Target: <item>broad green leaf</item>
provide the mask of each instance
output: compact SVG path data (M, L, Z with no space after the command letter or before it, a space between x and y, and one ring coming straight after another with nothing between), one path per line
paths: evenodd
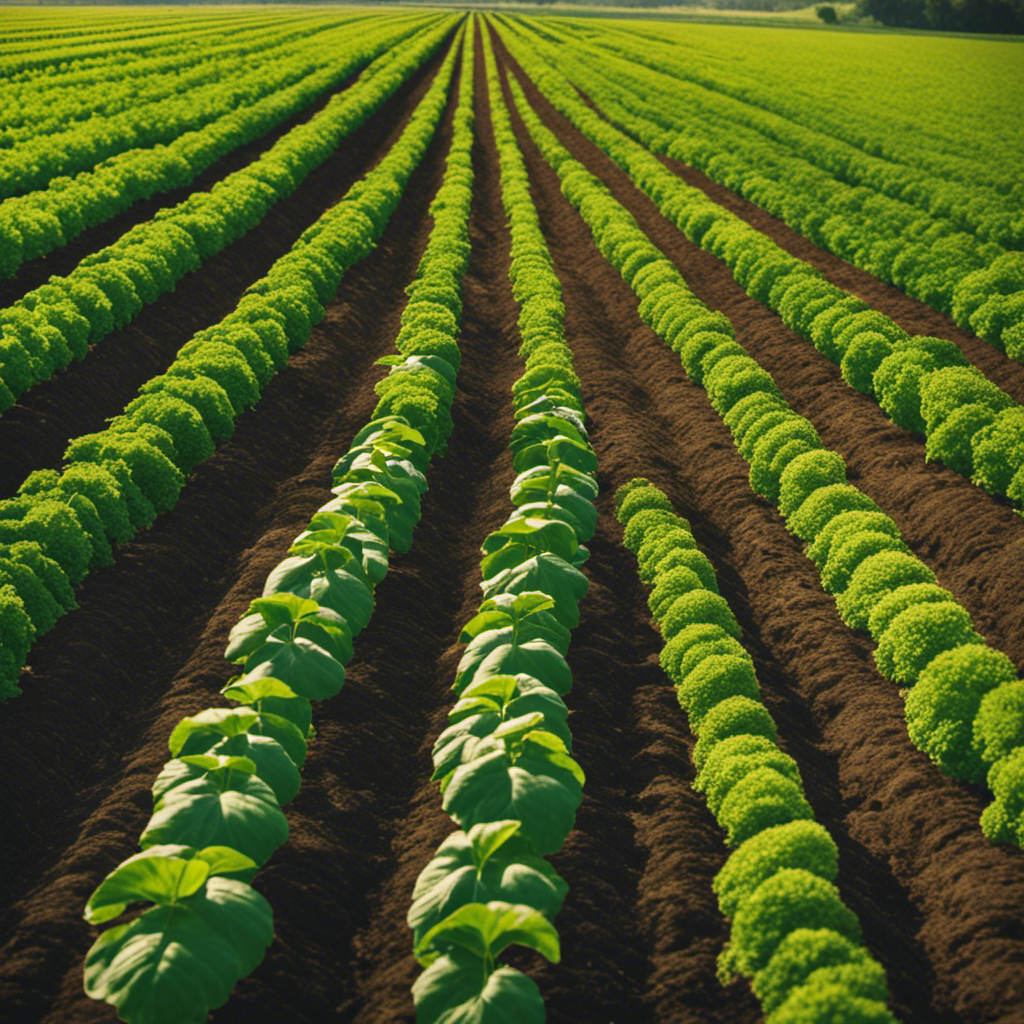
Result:
M377 438L396 441L425 452L426 443L421 433L408 422L404 417L394 416L378 418L369 422L357 433L352 443L353 447L372 442Z
M459 664L453 689L460 695L472 684L490 677L522 674L534 677L561 697L572 687L572 675L564 656L548 642L538 639L516 644L506 643L487 649L468 647Z
M520 493L524 500L513 514L513 518L521 517L551 518L560 519L573 529L579 542L584 542L592 538L596 529L597 519L597 512L594 504L569 488L562 486L549 498L545 492L532 495Z
M258 867L252 859L227 846L211 846L195 852L195 858L206 862L210 867L210 875L229 875L254 869Z
M323 647L302 637L291 639L286 635L273 635L246 660L244 680L261 676L270 676L284 681L299 695L310 700L324 700L339 692L345 681L345 667Z
M293 635L305 635L319 643L345 663L351 658L351 638L346 620L330 608L322 608L314 601L288 593L279 593L269 597L258 598L251 602L248 614L239 621L231 631L225 657L232 662L241 662L283 626L287 627Z
M594 531L597 527L597 510L591 500L563 483L551 488L552 477L539 477L535 479L523 481L517 490L514 502L520 512L527 512L550 505L555 505L571 516L581 542L589 541L594 535Z
M553 466L557 464L563 464L584 474L595 474L597 470L597 460L589 444L564 435L560 435L544 441L531 444L520 449L514 457L513 464L515 471L519 473L536 466Z
M556 963L561 959L558 935L552 924L542 913L531 907L498 900L466 904L445 918L426 933L415 948L415 954L422 964L424 955L449 950L452 945L462 948L489 966L502 951L512 944L522 945L540 952L550 961Z
M193 745L193 749L186 750L187 754L204 753L221 738L245 732L259 719L259 712L246 708L226 709L215 708L205 710L197 715L184 718L173 731L169 739L170 754L177 757L191 736L198 734L208 734L211 738L205 746Z
M256 706L260 711L270 713L283 718L295 725L304 738L309 734L311 725L311 706L309 700L295 694L294 690L283 681L270 676L262 676L244 681L241 675L231 680L220 692L229 699Z
M454 389L456 382L456 371L452 364L442 357L428 354L429 355L410 355L404 361L406 366L420 365L428 367L445 378Z
M519 593L525 591L540 591L549 595L555 601L554 616L569 629L574 629L579 623L578 601L586 594L588 587L587 578L575 568L562 559L549 553L542 553L516 566L498 574L481 584L486 599L500 593Z
M525 717L533 716L534 727L552 732L563 741L567 750L571 748L571 735L566 723L568 713L565 705L554 691L527 675L493 677L482 680L466 690L449 715L449 725L439 736L433 748L434 780L443 779L460 764L471 759L479 742L489 736L506 734L500 731L508 721L523 721Z
M560 436L565 436L581 444L587 444L586 434L575 417L571 420L551 412L539 412L529 416L520 418L513 429L509 446L514 456L523 449L531 445L544 442Z
M291 720L269 711L262 711L258 720L249 732L272 738L282 746L293 763L300 769L303 765L307 750L306 734Z
M482 632L469 641L465 654L470 657L481 658L489 651L500 645L507 644L521 645L534 640L540 640L549 644L564 655L568 649L570 637L568 632L553 616L545 615L542 620L540 616L533 617L517 625L507 625Z
M211 866L207 861L178 856L182 852L195 853L189 848L174 843L154 847L128 858L114 869L95 890L85 907L84 918L94 924L103 923L123 913L130 903L145 900L161 905L169 905L193 894L201 888L211 873Z
M479 744L473 760L456 768L448 780L443 797L443 808L465 829L482 822L515 819L522 822L522 832L538 854L549 854L560 848L573 825L582 794L578 765L574 772L566 762L575 763L563 752L560 758L546 747L533 741L530 736L546 735L537 730L522 741L518 754L500 739L486 739Z
M210 1010L224 1004L237 981L256 969L273 937L272 913L267 902L244 882L212 876L199 891L175 906L156 906L129 923L104 931L86 955L84 974L85 993L93 998L113 1004L121 1018L136 1024L203 1024Z
M501 593L483 602L477 615L466 624L460 636L460 642L466 643L486 632L511 629L522 640L544 637L563 653L569 649L570 633L550 612L554 607L554 602L549 595L537 591L518 594Z
M486 555L481 564L481 573L485 580L539 553L550 552L567 561L571 559L578 546L576 534L571 526L560 520L529 518L513 518L497 531L490 533L480 548Z
M301 786L301 776L297 766L280 743L269 736L250 733L244 733L222 739L208 750L214 754L225 754L248 757L256 766L256 775L272 788L279 804L284 805L296 796ZM188 743L184 752L188 753Z
M516 717L531 711L543 712L546 724L545 728L564 739L570 735L566 723L568 711L564 703L556 692L536 678L524 674L514 675L494 676L482 679L467 687L449 714L449 723L455 723L468 716L486 713L492 709L500 709L505 717ZM566 740L567 749L571 744Z
M435 960L414 983L412 992L416 1007L416 1024L544 1024L545 1014L543 1001L535 983L524 974L510 967L501 967L488 974L482 971L479 960L462 950Z
M139 842L143 848L165 843L179 843L199 848L211 846L227 846L249 857L259 865L265 863L275 849L287 840L288 826L272 788L256 776L225 768L211 770L202 775L163 789L156 803L153 815ZM198 771L199 767L180 759L177 763ZM161 777L174 765L172 760Z
M510 496L513 503L520 504L519 495L526 493L533 493L538 486L543 487L545 493L555 493L559 487L564 486L590 501L598 496L598 485L592 475L576 470L569 466L563 464L553 467L545 463L523 471L517 475L510 489ZM532 498L525 500L536 500Z
M376 584L385 577L388 566L388 552L387 543L353 516L340 513L319 511L311 520L307 529L298 535L289 549L289 555L302 556L313 554L324 548L342 547L350 551L362 566L370 582Z
M341 615L349 625L352 637L357 635L369 621L374 607L372 588L358 560L346 548L335 548L305 557L288 557L278 564L268 577L263 594L264 598L276 593L286 592L309 598Z
M547 413L567 420L583 433L586 433L584 423L580 413L576 409L557 402L548 396L542 395L525 406L521 407L517 410L516 417L520 421L542 413Z

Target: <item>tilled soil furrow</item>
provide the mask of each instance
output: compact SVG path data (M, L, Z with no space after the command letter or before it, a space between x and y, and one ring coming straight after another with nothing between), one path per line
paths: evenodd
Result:
M750 491L745 466L705 395L685 378L675 356L638 321L635 297L593 248L578 217L559 196L556 181L520 131L535 179L538 201L570 302L572 278L591 280L581 305L588 310L602 303L616 311L617 331L609 338L570 328L603 472L616 485L637 474L647 475L670 494L678 510L691 520L698 541L715 563L722 591L739 618L784 746L799 759L810 801L840 846L841 895L863 922L868 947L888 970L894 1011L904 1021L1010 1021L1017 1010L1016 992L1024 981L1021 904L1024 893L1020 852L986 842L976 824L985 799L945 778L908 742L899 693L871 668L867 645L842 625L813 568L770 507ZM544 104L537 105L564 143L582 149L580 142ZM705 977L716 1007L730 1006L712 978L710 962ZM614 180L611 187L621 201L636 197ZM703 279L692 263L683 264L689 281ZM588 167L600 166L587 152Z
M936 336L951 339L963 350L968 359L1019 402L1024 402L1024 366L1010 359L992 345L971 332L958 327L951 317L906 294L817 245L773 215L725 186L718 184L697 169L669 157L659 157L662 163L690 185L701 190L710 198L762 232L790 254L811 264L829 280L888 316L910 334Z
M118 415L144 382L164 371L179 350L195 333L218 322L235 308L247 287L267 273L274 262L289 251L303 232L334 204L389 151L431 83L446 49L442 47L372 118L342 142L332 156L309 175L293 194L279 201L250 232L180 280L174 289L140 312L131 323L98 342L84 359L25 393L18 403L0 417L0 497L10 497L33 469L58 467L70 438L105 428L107 418Z
M496 191L496 170L478 143L474 147L474 202L470 220L471 260L463 284L462 362L453 412L454 429L445 456L431 468L431 483L413 550L401 562L402 578L391 586L394 605L381 604L369 631L374 633L359 663L370 688L384 695L374 720L365 724L379 736L378 749L387 756L371 773L354 761L362 775L350 785L371 791L375 823L352 824L360 838L337 836L333 843L343 858L361 859L369 847L372 858L358 915L340 910L342 944L349 959L333 993L336 1019L364 1024L392 1024L415 1019L410 990L420 970L412 956L411 934L405 922L416 878L455 824L443 811L437 784L431 781L431 749L455 700L451 688L463 647L456 642L462 628L480 606L480 543L504 522L510 510L508 488L514 475L507 447L512 427L511 384L522 372L515 329L516 313L507 279L500 203ZM344 753L325 744L324 756L339 764ZM477 121L477 138L490 127Z
M1024 523L1004 499L996 499L940 463L925 463L922 439L893 425L874 401L847 386L837 368L786 327L775 313L746 295L723 262L689 242L630 181L626 175L533 90L531 99L567 148L607 184L656 245L679 267L690 288L706 305L727 315L736 329L738 340L775 380L787 401L815 425L825 445L841 453L848 464L849 478L895 519L905 540L971 613L980 632L1024 668L1024 606L1018 597L1024 588Z
M405 299L402 289L412 275L430 231L427 207L440 183L454 102L374 254L350 271L304 350L268 386L259 407L239 418L235 435L195 472L177 507L121 551L117 566L90 576L79 595L80 609L65 618L33 650L22 696L4 707L0 725L5 752L1 773L9 840L4 845L4 958L0 972L0 992L10 1010L26 1019L95 1020L110 1016L81 994L80 960L90 940L80 909L98 880L133 849L151 809L149 787L167 756L166 738L180 717L221 701L216 693L232 672L222 658L227 634L313 512L330 497L330 469L375 407L373 384L383 373L372 360L391 351ZM309 969L294 972L297 983L306 984Z

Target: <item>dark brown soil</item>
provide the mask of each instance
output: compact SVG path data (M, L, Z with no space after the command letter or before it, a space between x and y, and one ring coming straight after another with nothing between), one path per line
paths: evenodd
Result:
M808 562L774 510L752 493L728 433L673 354L638 320L635 297L605 262L517 121L542 222L554 255L600 468L600 522L586 570L592 584L569 653L576 685L568 696L576 757L588 776L576 828L552 862L571 887L561 916L562 962L517 956L542 988L552 1024L753 1024L762 1016L745 983L720 986L714 963L728 932L710 888L727 853L720 830L692 788L691 734L656 660L660 644L610 506L613 489L638 473L655 479L688 518L738 618L784 744L800 763L811 803L840 846L842 895L860 917L868 946L888 970L894 1011L906 1024L1019 1023L1024 979L1024 856L986 843L976 826L984 797L942 778L907 741L899 694L872 669L867 642L843 627ZM428 204L441 179L452 109L376 252L346 276L324 322L219 451L192 476L177 508L117 554L117 565L87 579L78 609L35 647L20 696L0 713L0 788L4 826L0 843L0 1004L12 1024L109 1022L113 1015L81 994L81 962L96 932L81 921L81 907L104 873L132 852L152 806L148 788L167 755L166 738L179 717L215 703L230 670L221 657L228 632L309 516L329 496L330 468L373 408L374 359L390 350L410 278L429 232ZM404 922L415 877L452 827L430 778L429 750L450 705L459 630L479 604L479 544L508 514L510 385L520 372L515 309L507 279L508 243L483 79L478 68L472 255L464 290L463 360L447 455L434 461L413 550L393 562L340 694L315 708L316 728L298 797L286 808L292 833L254 882L274 908L277 937L263 964L213 1016L219 1022L413 1022L409 986L418 974ZM963 496L939 471L924 470L919 442L833 397L835 441L885 508L900 481L881 456L882 437L915 465L942 521L921 519L920 552L987 615L1009 635L1020 596L993 591L987 564L961 577L955 549L996 528L1007 509L985 498L971 532L954 518ZM708 303L727 312L755 356L780 350L772 370L795 406L804 399L796 369L786 373L784 328L761 307L733 294L729 271L692 247L542 103L543 117L626 202ZM332 162L297 193L305 212L337 200ZM412 95L381 117L384 132L363 165L373 162ZM26 445L29 467L43 464L43 446ZM263 259L243 243L238 258ZM900 524L913 529L916 504ZM293 232L309 222L296 211Z

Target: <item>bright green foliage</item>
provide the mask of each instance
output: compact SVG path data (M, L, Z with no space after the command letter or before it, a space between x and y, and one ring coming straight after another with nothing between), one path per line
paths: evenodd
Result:
M11 584L0 584L0 698L5 699L19 694L18 677L30 647L35 637L35 631L23 601Z
M184 400L167 395L149 394L138 397L124 409L129 424L144 423L153 423L168 431L174 439L178 467L185 476L200 462L211 456L215 450L213 440L199 412Z
M800 781L767 766L754 769L732 788L722 804L719 816L720 823L726 830L726 843L731 846L741 843L767 828L801 819L813 820L813 811L806 799Z
M706 590L692 592L676 599L666 612L660 626L663 636L669 639L687 627L696 624L711 624L719 626L728 633L738 639L741 635L741 630L728 604L721 596Z
M856 918L842 903L834 886L827 881L804 869L783 868L765 881L742 902L733 920L732 936L726 962L747 974L755 974L766 967L786 937L799 928L830 929L852 942L859 943L861 935Z
M657 566L661 564L666 556L676 550L688 550L697 551L696 542L688 527L679 522L666 521L646 531L643 535L643 544L636 550L640 578L645 582L653 581Z
M677 698L689 717L692 729L699 734L704 717L715 705L728 698L737 696L755 698L760 696L753 665L748 655L716 654L705 657L683 680L677 687ZM717 597L704 590L699 593L711 598ZM719 596L718 601L725 605L724 601Z
M771 1024L812 1024L817 1021L827 1020L836 1024L896 1024L896 1019L886 1006L887 988L884 970L877 963L869 962L822 969L813 973L805 984L794 990L782 1006L765 1020Z
M891 623L903 611L918 604L946 602L955 600L952 593L935 583L928 582L908 583L886 591L883 596L878 597L871 610L867 623L868 631L876 642L880 640Z
M982 699L973 724L973 744L985 764L994 764L1020 747L1024 747L1024 685L1016 681L1005 682L988 691Z
M998 413L990 424L981 427L971 438L973 481L986 489L989 493L1001 495L1006 493L1015 474L1024 463L1024 409L1014 407Z
M982 757L982 751L975 745L973 725L984 696L1001 684L1017 681L1015 665L1005 654L980 644L966 644L947 651L934 658L921 673L906 698L906 716L910 739L933 760L945 774L977 784L984 783L987 766Z
M799 774L795 761L779 749L772 739L762 736L741 734L721 741L708 756L694 783L694 788L704 793L710 810L718 818L724 800L735 786L751 773L763 767L769 768L799 783Z
M877 331L865 330L855 335L851 340L841 360L841 372L844 380L854 389L873 398L877 397L874 384L874 375L884 359L892 353L893 347L888 337Z
M820 487L846 482L846 464L840 454L820 447L798 454L787 462L779 477L779 490L778 507L783 516L787 518L794 513L811 493Z
M873 500L850 484L830 484L818 488L809 495L794 514L787 519L787 528L798 537L809 544L813 543L831 520L845 512L858 511L881 512L879 508Z
M711 654L742 654L744 649L735 637L721 625L714 623L695 623L684 628L665 641L660 657L661 667L673 682L679 685L704 657Z
M782 451L797 442L801 442L812 449L822 446L816 430L810 422L802 418L795 418L790 421L778 424L760 436L753 448L749 476L752 489L765 497L774 504L778 504L782 474L791 460L779 463L776 458ZM750 442L750 433L747 434L746 442ZM846 480L844 472L841 480Z
M895 538L900 536L898 527L894 520L880 511L853 510L841 513L831 519L817 534L813 542L808 545L806 553L820 570L826 563L834 543L841 543L855 534L863 531L884 532Z
M812 820L796 820L765 829L736 847L714 880L713 887L723 914L732 919L746 899L765 881L784 868L800 868L831 882L835 881L838 871L838 849L825 828ZM797 979L788 979L790 987Z
M938 366L935 361L926 351L916 349L903 349L894 351L882 360L872 379L872 386L880 405L894 423L910 431L924 432L925 424L920 412L920 389L923 379Z
M994 801L982 814L981 827L987 838L996 843L1012 843L1018 846L1024 846L1024 747L1018 747L1006 756L995 762L988 774L988 784L995 797Z
M862 562L868 558L885 551L896 551L909 553L909 549L901 538L894 537L887 531L845 531L843 536L835 540L831 546L828 557L821 571L822 586L831 594L841 594L847 587L853 574Z
M926 458L941 461L950 468L968 478L972 478L973 470L972 446L974 437L993 422L996 414L990 406L980 403L970 403L953 410L938 427L929 432L926 442Z
M983 643L984 639L974 629L968 614L962 607L952 602L920 604L910 607L895 617L881 638L873 656L879 670L885 677L897 682L913 685L924 668L937 656L965 644Z
M709 710L702 720L699 738L692 752L693 763L700 772L720 743L734 737L756 737L775 742L777 733L774 721L763 704L757 699L741 696L734 696L722 700ZM697 649L711 644L704 643L692 648L690 653L696 652L705 655ZM742 650L731 637L724 637L725 640Z
M75 512L66 504L59 500L52 500L45 492L37 499L32 495L0 503L0 544L14 544L21 540L35 541L46 556L56 561L72 583L78 583L85 575L93 552L88 536Z
M836 932L825 928L801 928L790 932L780 944L766 966L754 978L752 987L767 1012L774 1011L785 1002L790 993L799 990L801 986L828 975L822 973L851 966L871 977L873 982L881 982L881 1000L886 998L885 977L879 965L870 960L865 950ZM834 875L826 880L834 881Z
M878 604L894 591L915 584L936 584L935 573L915 556L899 551L881 551L864 559L853 572L845 590L837 599L837 608L842 619L853 628L862 629L867 628L871 616Z
M1013 405L1012 399L974 367L951 366L937 370L926 377L921 386L921 414L929 436L943 424L952 413L964 406L978 404L989 407L994 415Z
M628 521L624 523L624 541L626 548L639 554L656 537L663 533L684 531L689 532L679 521L679 517L669 510L658 508L639 509L632 513Z
M659 569L656 585L647 598L654 622L659 622L672 604L677 598L697 589L706 589L700 577L691 568L680 567L668 570Z
M671 504L666 496L656 488L648 484L644 486L634 486L624 493L622 487L616 494L616 504L615 513L620 522L626 525L635 513L643 509L663 509L671 511Z

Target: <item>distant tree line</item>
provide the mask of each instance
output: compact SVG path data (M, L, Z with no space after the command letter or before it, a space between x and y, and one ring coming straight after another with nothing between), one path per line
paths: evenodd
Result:
M950 31L997 33L1024 33L1024 0L858 0L858 14L872 16L884 25L896 27L932 29Z

